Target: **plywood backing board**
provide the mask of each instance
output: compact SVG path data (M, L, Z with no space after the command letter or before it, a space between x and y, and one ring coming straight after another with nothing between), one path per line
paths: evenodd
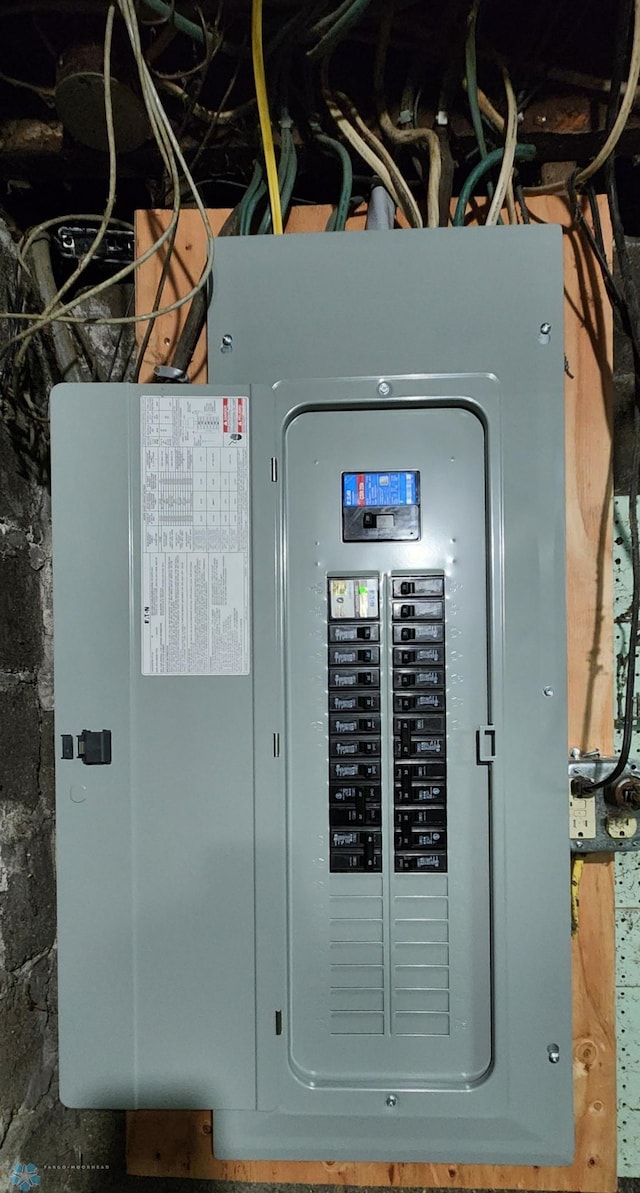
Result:
M192 289L199 279L205 260L205 234L201 216L195 208L181 212L171 258L171 265L162 292L161 307L169 306ZM155 365L169 363L189 308L187 304L174 311L157 318L154 322L140 372L140 382L151 380ZM170 241L166 241L159 251L136 272L136 314L143 314L154 309L157 289ZM137 213L136 222L136 257L141 257L168 227L171 213L163 210L150 210ZM300 206L293 208L287 226L287 232L322 231L332 211L331 206ZM192 383L203 383L207 381L206 335L203 331L196 348L189 374ZM217 234L230 213L230 209L217 209L208 212L212 231ZM346 224L349 230L364 229L365 211L353 215ZM143 338L148 324L143 321L137 325L139 343Z
M574 1078L576 1153L573 1165L560 1168L447 1164L219 1161L212 1154L212 1112L138 1111L128 1114L128 1170L131 1174L258 1182L394 1187L554 1190L611 1193L616 1189L616 1129L613 864L609 858L590 858L585 866L580 893L580 931L573 947ZM563 224L565 276L566 421L568 597L569 747L612 749L612 701L613 679L611 553L611 402L612 318L597 266L572 224L563 199L549 196L531 202L532 219ZM204 233L196 211L183 212L176 240L176 263L169 272L169 287L162 302L185 291L199 276L204 254ZM156 319L145 367L168 360L183 316L174 314ZM163 262L154 256L138 271L137 311L150 311ZM293 209L286 231L318 231L324 228L331 208L301 207ZM170 218L167 212L141 212L136 222L139 254ZM206 381L205 362L201 354L191 380ZM210 212L214 232L222 224L228 212ZM361 229L365 218L359 214L350 226ZM605 235L609 235L606 212L602 211Z

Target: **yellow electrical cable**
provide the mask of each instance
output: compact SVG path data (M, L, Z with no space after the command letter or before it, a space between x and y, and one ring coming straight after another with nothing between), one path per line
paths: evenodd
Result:
M252 0L251 34L253 70L261 133L266 170L273 229L274 234L282 234L283 230L282 216L276 162L269 111L264 62L262 38L262 0Z
M573 937L578 933L579 927L579 890L585 861L584 857L577 856L572 859L571 876L571 933Z

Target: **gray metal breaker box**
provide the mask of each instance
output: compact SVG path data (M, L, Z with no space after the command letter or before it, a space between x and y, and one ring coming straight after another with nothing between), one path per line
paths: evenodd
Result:
M566 750L562 270L560 229L503 227L218 240L209 332L210 386L62 385L52 396L61 1096L71 1106L214 1108L214 1149L220 1157L533 1163L568 1163L573 1146Z

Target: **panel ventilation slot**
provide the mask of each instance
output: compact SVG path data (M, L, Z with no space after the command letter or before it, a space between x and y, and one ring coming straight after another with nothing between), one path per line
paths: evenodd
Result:
M394 901L393 940L393 1003L392 1030L395 1035L425 1036L450 1034L449 1001L450 982L447 877L443 876L430 876L429 885L434 894L419 896L395 896Z
M372 896L344 895L330 897L330 973L331 977L330 1010L331 1034L380 1035L384 1033L383 905L381 897Z

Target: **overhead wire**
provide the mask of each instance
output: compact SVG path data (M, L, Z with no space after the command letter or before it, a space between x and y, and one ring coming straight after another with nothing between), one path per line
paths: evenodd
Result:
M278 168L278 179L280 202L283 219L286 218L294 188L297 175L297 155L292 130L292 122L287 110L283 109L280 122L281 134L281 150ZM272 226L271 211L267 208L258 227L258 234L264 234L270 231Z
M326 12L331 0L323 0L322 9L323 15L313 21L309 31L309 36L311 40L322 37L335 27L336 23L341 20L345 15L349 14L354 7L354 0L342 0L337 7L330 8L330 11Z
M225 106L236 83L240 67L240 59L238 58L234 71L216 111L208 113L208 126L204 136L190 162L190 168L193 174L197 164L210 143L216 129L220 123L225 123L253 107L255 103L255 99L234 109L225 111Z
M309 61L318 61L329 56L333 51L338 43L345 37L352 27L360 18L369 6L371 0L343 0L342 4L332 14L333 19L331 25L314 47L306 53Z
M349 212L353 183L353 170L350 156L344 145L335 139L319 131L314 133L314 137L317 143L337 157L341 167L342 179L340 193L337 205L331 217L327 230L334 231L344 231Z
M403 211L410 226L419 228L423 226L422 216L408 184L391 155L376 135L368 128L351 99L342 93L336 92L338 100L346 105L347 113L360 136L372 148L386 168L392 181L399 198L399 204Z
M232 109L226 110L221 106L217 111L213 111L197 101L193 106L191 114L204 123L215 121L215 125L223 125L231 123L252 110L256 104L256 98L252 98ZM190 99L187 91L171 80L157 77L156 82L160 88L181 101L187 106ZM239 59L236 64L236 68L231 85L235 84L240 66ZM226 102L228 96L225 97L222 103Z
M133 9L133 24L137 41L132 44L139 71L143 68L147 69L147 81L141 73L141 81L145 102L150 120L162 158L172 180L174 199L171 221L168 226L147 251L131 263L92 289L84 298L91 297L100 293L128 275L148 260L171 236L179 215L180 205L179 180L175 155L166 132L167 124L173 138L173 133L165 114L164 118L165 126L159 124L157 111L150 104L150 91L156 96L158 107L165 113L157 98L157 93L143 59ZM78 300L74 300L55 311L55 318L71 322L76 322L78 318L68 313ZM31 243L44 225L40 225L27 236L23 250L23 258L27 254ZM118 4L126 23L125 9L130 0L118 0ZM107 125L109 121L107 97L110 93L105 82L105 96ZM129 316L128 321L137 321L139 316ZM108 317L101 317L98 322L109 322ZM42 314L34 318L42 322ZM128 28L131 39L133 27ZM29 334L21 333L23 338ZM88 321L82 317L81 322ZM17 335L16 340L22 337Z
M253 69L261 135L274 234L283 234L283 227L277 170L269 108L265 71L263 47L262 20L262 0L252 0L251 23L251 40Z
M498 149L489 153L486 158L477 163L469 175L461 189L452 221L454 226L463 226L466 207L478 183L487 172L503 160L503 149ZM514 160L525 162L534 160L536 153L536 147L531 144L517 144L514 150Z
M55 89L52 87L43 86L32 83L26 80L19 79L0 71L0 81L21 89L27 90L35 94L51 109L55 108Z
M176 221L165 248L161 272L153 302L153 311L157 311L160 307L162 298L173 260L173 255L178 228L178 224ZM139 381L141 370L156 321L158 315L152 314L146 327L139 345L134 366L132 379L135 384Z
M212 61L220 47L222 39L219 35L219 28L222 6L220 2L214 28L218 36L217 40L210 36L201 9L199 11L206 49L204 59L196 68L200 75L197 89L190 102L177 135L178 141L184 132L202 91ZM164 290L170 274L179 222L175 222L165 248L161 272L153 302L153 312L160 310ZM138 349L133 369L133 382L138 382L150 340L156 323L157 315L153 314L146 326ZM198 291L192 299L191 310L202 292ZM227 93L233 85L235 76L233 75ZM191 163L192 170L197 153ZM221 106L227 101L224 95Z
M477 23L481 0L473 0L467 20L467 33L465 41L465 87L467 94L472 123L481 160L487 159L488 151L481 115L477 77ZM495 187L490 177L487 181L487 192L490 202L493 197Z
M633 36L626 88L615 119L600 150L588 165L579 170L575 176L574 183L576 187L580 187L598 172L612 154L625 128L635 100L640 72L640 0L634 0ZM526 195L541 195L562 194L566 189L566 184L561 181L524 189Z
M158 316L170 313L188 302L208 283L213 267L214 238L202 200L168 118L160 101L142 52L135 8L133 0L116 0L125 23L136 62L145 104L160 153L170 176L174 195L172 216L168 225L157 239L143 254L83 295L83 301L95 296L131 274L149 259L170 237L181 208L178 166L182 170L204 225L207 247L207 261L201 277L188 293L157 311L123 316L78 317L71 313L79 299L75 298L59 307L44 322L42 315L13 312L3 312L1 317L39 323L43 327L54 318L66 322L87 322L109 325L145 322L153 315ZM32 334L30 327L16 333L7 346L7 350ZM29 235L23 250L24 255L37 229Z
M583 217L579 220L600 265L610 299L622 316L623 325L631 340L634 379L633 448L629 484L629 521L632 571L632 587L623 716L623 736L617 761L612 770L597 782L588 784L588 794L612 785L624 774L631 750L634 721L636 666L640 620L640 528L638 522L638 502L640 483L640 300L627 245L619 207L615 170L615 161L613 153L606 161L605 174L609 210L622 284L620 288L608 265L597 201L593 193L588 193L593 222L593 232ZM627 6L623 3L619 9L615 56L607 115L607 128L614 128L622 106L618 108L622 79L628 16ZM637 11L631 58L633 57L638 26ZM572 193L577 212L581 210L574 188ZM633 74L630 66L628 78Z
M359 114L352 100L341 92L330 90L328 80L328 68L325 60L321 74L323 96L330 113L341 132L376 175L395 200L397 206L402 209L411 227L422 227L422 218L418 207L406 181L385 147L366 125Z
M173 24L178 31L185 34L201 45L206 46L206 40L202 28L187 18L183 14L176 10L175 3L168 3L164 0L143 0L146 6L160 15L167 21Z
M397 206L402 206L388 169L382 160L368 145L352 126L349 121L345 112L339 104L337 95L323 87L324 98L329 112L345 140L349 142L365 163L369 166L373 173L379 176L381 181L392 196Z
M427 198L427 225L432 228L438 226L440 221L439 198L441 174L441 152L438 137L432 129L400 129L395 126L389 114L385 98L384 81L384 70L394 12L394 4L389 0L381 15L374 67L374 85L379 121L382 132L397 145L426 145L429 155L429 176Z
M520 210L523 224L530 224L531 221L529 211L526 202L522 185L518 183L514 185L514 194Z
M299 99L307 116L308 126L315 144L335 158L340 165L341 179L340 190L337 203L331 212L325 226L327 232L345 230L351 204L353 185L353 167L349 151L342 142L324 132L317 101L318 97L315 91L311 64L306 58L303 62L303 88Z
M630 258L620 211L615 171L615 156L611 154L605 165L605 182L614 241L622 282L622 297L631 335L634 382L633 435L632 463L629 478L629 520L632 578L632 586L623 719L623 734L618 760L612 772L590 789L613 785L623 774L629 759L633 737L638 639L640 624L640 531L638 523L638 502L640 477L640 299ZM623 3L619 14L616 51L608 106L607 123L611 124L616 113L622 80L626 20ZM597 203L594 197L591 202L596 237L599 244L604 244Z
M517 122L518 118L516 98L507 69L503 67L503 79L505 87L507 102L507 116L505 130L505 140L501 166L494 193L485 222L488 227L497 223L512 175L517 147Z
M252 205L254 197L261 191L261 198L266 192L262 163L256 159L254 166L252 177L242 197L236 207L235 212L238 224L238 235L244 235L248 234L252 217L256 207ZM250 214L247 212L250 207Z
M477 70L476 30L480 0L474 0L467 19L467 36L465 40L465 67L467 86L467 94L472 123L481 158L485 158L488 152L478 99Z
M109 172L107 202L99 226L89 247L67 279L46 303L41 315L43 323L48 323L50 314L59 306L64 294L68 292L84 272L98 251L106 234L115 207L117 170L114 119L111 86L111 57L115 11L115 3L111 3L108 7L105 28L103 54L103 63L105 102L105 116L109 161ZM14 362L14 372L19 370L29 345L32 335L36 335L40 327L36 323L30 330L31 335L26 335L18 350ZM32 239L31 244L35 247L37 240Z

